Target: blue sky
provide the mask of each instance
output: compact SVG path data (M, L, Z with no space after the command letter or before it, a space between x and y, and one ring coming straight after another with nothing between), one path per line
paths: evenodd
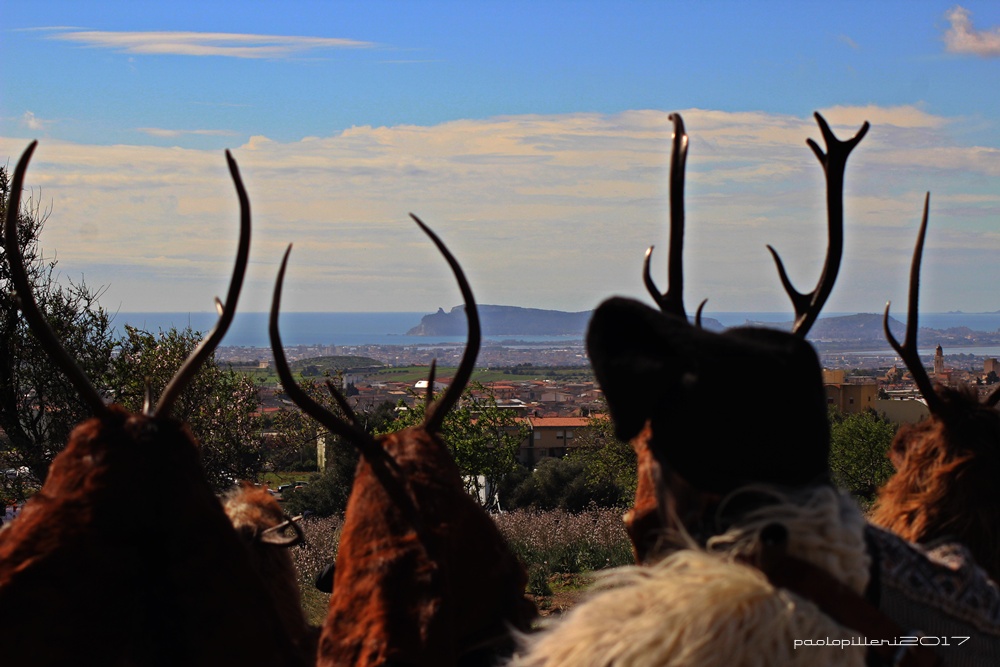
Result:
M842 275L826 310L875 312L890 298L902 308L909 259L925 190L931 190L931 215L921 305L926 310L1000 310L1000 3L990 2L411 2L0 2L0 157L13 164L31 138L41 141L27 178L33 197L51 210L42 246L58 256L61 275L105 288L102 305L122 311L207 311L224 288L235 245L236 203L221 150L230 148L241 166L254 209L255 236L243 310L264 310L284 244L295 242L287 286L289 311L430 311L461 300L442 261L406 215L415 211L441 235L464 265L480 302L585 311L613 293L645 298L640 272L645 247L655 243L654 274L665 284L667 154L671 112L682 112L690 137L686 300L709 299L708 310L789 310L765 245L779 249L799 290L811 289L820 271L826 235L822 170L804 140L821 138L811 113L820 110L844 139L869 120L873 128L847 163L847 241Z

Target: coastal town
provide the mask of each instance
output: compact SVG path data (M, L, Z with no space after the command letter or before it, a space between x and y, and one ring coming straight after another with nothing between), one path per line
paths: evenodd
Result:
M591 423L591 418L606 411L602 394L593 377L582 339L558 344L509 341L484 343L476 371L486 378L473 390L493 397L501 408L513 411L529 429L519 457L528 466L547 456L562 457ZM373 410L385 402L398 406L410 406L423 399L427 380L391 380L393 369L403 367L429 367L434 360L442 370L456 365L465 347L459 344L423 344L415 345L292 346L285 350L289 358L321 375L323 364L338 358L369 359L369 366L341 368L334 373L357 411ZM928 409L904 364L893 351L840 351L820 353L828 406L847 415L871 409L895 424L914 423L928 415ZM940 344L932 357L924 358L933 381L947 385L968 384L984 395L999 381L1000 361L992 354L994 347L984 347L984 355L966 352L948 355ZM219 348L219 360L232 365L268 369L272 365L269 348ZM260 393L264 413L290 408L278 384L262 385ZM753 378L741 378L739 368L733 368L733 379L752 383ZM437 385L446 386L451 378L439 375ZM720 402L726 399L720 386ZM775 397L775 405L780 405L780 397Z

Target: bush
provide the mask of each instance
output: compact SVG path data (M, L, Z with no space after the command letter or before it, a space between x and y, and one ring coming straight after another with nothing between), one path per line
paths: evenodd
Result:
M592 506L603 507L624 507L623 499L629 495L610 478L591 476L587 461L576 458L563 459L546 458L540 462L534 472L523 471L513 474L505 481L504 494L507 509L564 510L571 512L584 511Z
M541 566L546 574L586 572L633 563L632 551L619 510L601 509L591 506L587 511L576 513L559 510L545 512L529 511L508 512L493 517L512 550L528 568L530 577L533 566Z
M312 475L309 484L293 491L283 493L286 511L292 514L301 514L308 511L320 517L327 517L343 513L346 509L358 461L358 454L356 448L344 446L337 449L328 468L321 474Z
M516 468L499 481L497 492L497 499L498 506L501 511L506 511L518 508L515 497L518 487L525 483L527 479L531 477L532 473L528 468L519 464Z
M527 593L536 596L552 596L552 590L548 583L548 579L550 572L545 564L535 563L528 567L527 575L528 573Z
M887 455L896 431L896 426L869 410L860 413L847 415L836 413L831 414L831 446L829 462L834 480L840 487L846 489L859 500L863 508L868 506L874 499L879 488L894 474L895 470Z
M341 518L311 518L302 520L301 526L305 536L305 542L292 548L290 552L296 569L303 608L307 618L312 625L321 626L327 613L330 595L315 588L315 576L327 565L335 561L342 525Z

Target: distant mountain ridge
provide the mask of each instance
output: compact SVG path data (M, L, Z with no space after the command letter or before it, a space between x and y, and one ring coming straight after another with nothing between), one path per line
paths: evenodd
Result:
M571 312L495 305L479 305L478 308L483 334L487 336L521 335L584 336L592 311ZM436 313L423 316L419 325L407 331L407 335L424 336L465 336L467 324L464 306L456 306L447 312L440 307ZM722 330L722 324L711 318L703 318L703 324L707 329Z
M808 339L815 341L823 341L827 340L836 341L885 342L882 314L860 313L859 314L821 318L817 319L809 332ZM749 325L790 331L794 322L748 322ZM905 331L905 325L891 316L889 322L890 329L894 335L901 339Z
M478 308L484 336L578 336L583 339L592 311L572 312L481 304ZM807 336L820 349L859 349L888 347L883 331L882 314L861 313L853 315L837 316L818 319ZM1000 331L993 333L973 331L967 327L957 327L940 330L920 326L920 342L924 345L994 345L1000 342ZM440 308L436 313L423 316L419 325L410 329L406 335L421 336L464 336L467 324L463 306L457 306L447 312ZM747 321L744 326L756 326L789 331L792 322L761 322ZM889 327L897 339L902 339L905 332L905 324L890 316ZM716 319L703 317L702 328L713 331L722 331L725 327Z
M592 311L571 312L493 305L479 305L478 309L483 335L583 335ZM448 313L440 307L436 313L424 316L419 325L407 331L407 335L427 336L431 335L448 336L457 336L466 335L467 323L464 306L455 306Z
M840 349L888 348L883 327L883 314L862 313L858 314L817 319L807 337L819 350ZM945 347L963 346L994 345L1000 343L1000 330L993 332L976 331L966 326L937 329L919 326L918 336L921 347L941 345ZM906 324L890 316L889 325L892 334L900 341L904 339ZM755 325L790 331L793 322L775 323L747 323L751 326Z

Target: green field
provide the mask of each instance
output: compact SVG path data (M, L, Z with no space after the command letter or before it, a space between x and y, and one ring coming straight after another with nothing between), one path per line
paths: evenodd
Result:
M519 382L535 380L584 381L594 380L592 370L588 367L551 367L534 366L530 367L504 368L477 368L473 373L471 381L481 383L508 382ZM413 366L410 367L389 368L367 376L367 382L397 382L412 383L428 377L429 366ZM438 377L452 377L457 369L453 367L438 367L436 373Z
M530 366L521 366L510 368L479 368L474 371L471 381L481 383L508 382L518 382L538 380L549 380L565 382L585 382L594 380L592 370L586 366L560 367ZM410 366L389 368L365 374L365 382L400 382L410 384L429 377L429 366ZM246 374L265 386L272 386L278 384L278 378L273 369L260 369L235 366L234 370ZM303 376L299 370L312 365L319 367L315 360L300 360L293 371L298 380L318 380L323 378L322 372L318 375ZM453 377L456 367L437 367L437 377ZM335 376L336 372L332 370L331 375Z

